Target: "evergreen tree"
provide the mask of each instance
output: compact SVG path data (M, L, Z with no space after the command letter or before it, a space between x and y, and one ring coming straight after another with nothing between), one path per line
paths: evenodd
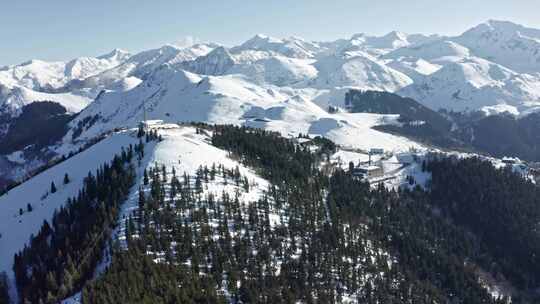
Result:
M7 276L5 272L1 272L3 273L0 273L0 303L6 303L4 304L10 303L9 289Z

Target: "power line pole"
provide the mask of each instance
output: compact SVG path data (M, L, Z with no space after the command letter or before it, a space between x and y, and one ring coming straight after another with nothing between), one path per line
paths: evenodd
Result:
M143 128L146 133L147 131L147 125L148 127L147 121L146 104L146 100L143 100Z

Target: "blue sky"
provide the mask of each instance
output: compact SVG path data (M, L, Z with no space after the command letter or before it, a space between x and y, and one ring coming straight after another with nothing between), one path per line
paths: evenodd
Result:
M43 1L35 0L5 0L0 6L0 66L19 63L29 59L66 60L81 56L97 56L118 47L134 52L175 42L189 36L205 41L213 41L233 45L246 40L258 33L279 37L295 35L311 40L327 40L348 37L355 33L383 34L392 30L398 30L406 32L435 33L454 35L489 19L509 20L528 26L540 28L540 18L536 17L540 9L540 0L460 0L448 1L426 0L379 0L375 1L353 0L270 0L266 1L212 0L187 1L179 0L157 0L151 1L129 0L94 0L90 1L56 0Z

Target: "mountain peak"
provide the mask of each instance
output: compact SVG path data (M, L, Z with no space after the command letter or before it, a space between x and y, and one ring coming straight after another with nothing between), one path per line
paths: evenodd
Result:
M398 40L407 40L407 34L399 31L394 31L396 30L392 31L383 36L383 38Z
M256 35L242 44L242 47L247 48L258 48L270 43L282 43L281 39L274 38L263 34L256 34Z
M103 55L97 57L97 59L105 59L109 60L111 59L124 60L130 57L131 55L129 52L118 48L115 48L110 52Z
M490 26L493 28L507 28L524 27L521 25L510 21L504 20L489 19L489 20L484 23L485 24Z
M471 36L484 35L487 33L496 33L500 35L509 36L520 35L538 39L540 36L540 30L535 29L526 27L522 25L510 21L502 20L497 20L491 19L474 27L463 33L461 36Z
M267 39L270 37L264 34L259 33L257 34L253 37L251 38L254 39L258 40L263 39Z

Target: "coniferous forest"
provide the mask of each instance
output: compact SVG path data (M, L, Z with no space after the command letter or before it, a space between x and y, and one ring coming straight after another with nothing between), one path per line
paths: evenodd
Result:
M81 289L84 283L91 278L97 265L101 259L112 229L116 224L119 209L127 195L135 177L131 161L135 151L131 145L127 151L123 150L121 155L116 155L112 161L101 166L94 175L90 171L84 181L84 186L76 197L68 199L66 205L55 212L51 223L44 222L38 234L31 239L28 247L26 247L14 257L14 270L21 303L55 303Z
M145 170L137 197L138 208L122 221L121 238L108 241L117 220L119 209L135 179L131 163L135 153L140 158L144 151L144 144L132 147L88 177L80 194L57 212L52 223L46 223L27 248L14 258L21 303L53 303L82 288L82 303L342 303L510 303L507 296L491 296L485 286L506 285L514 303L536 303L540 300L535 290L540 286L540 238L538 234L540 215L540 195L538 187L508 170L496 169L489 163L476 158L463 159L443 158L431 160L423 168L433 174L428 186L394 190L375 188L340 168L323 173L320 165L336 148L331 141L319 138L310 141L311 146L302 145L271 132L231 126L199 126L212 134L212 144L229 152L229 156L267 180L268 184L258 199L248 201L244 198L258 186L238 167L228 167L219 163L201 167L192 175L158 164ZM110 252L109 264L97 278L92 275L97 263L104 258L104 252ZM218 184L233 191L214 192L209 190Z

